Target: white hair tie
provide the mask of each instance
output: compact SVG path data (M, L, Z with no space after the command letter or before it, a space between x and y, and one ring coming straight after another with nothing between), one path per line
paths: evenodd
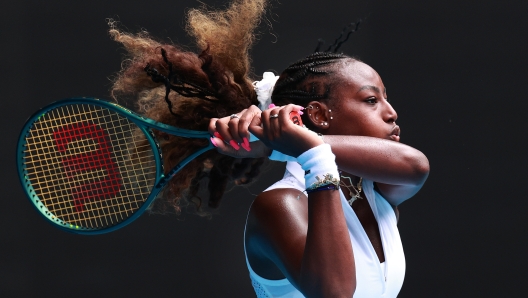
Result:
M253 82L254 89L257 95L257 98L259 102L259 108L263 111L267 109L272 102L271 97L275 84L279 77L280 76L275 76L275 74L271 72L264 72L262 80ZM284 154L280 152L274 150L269 157L270 160L281 161L296 161L296 158ZM251 134L250 142L254 138L255 140L259 140Z
M262 110L266 110L271 103L271 95L276 82L280 76L275 76L275 74L271 72L264 72L262 80L253 82L254 89L257 95L257 98L259 102L259 108Z

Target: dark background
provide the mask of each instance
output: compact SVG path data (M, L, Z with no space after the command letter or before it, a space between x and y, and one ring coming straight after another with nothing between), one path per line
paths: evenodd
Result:
M526 238L526 141L528 126L526 91L528 58L527 25L528 1L375 1L274 1L267 17L273 28L263 24L259 41L252 52L256 75L271 69L279 72L292 62L312 52L319 37L331 42L346 23L364 18L363 27L341 48L345 53L358 56L377 70L383 79L403 132L402 141L424 152L430 160L431 174L422 191L401 206L400 231L407 259L407 273L400 297L520 297L526 294L527 243ZM61 297L121 296L186 297L254 297L245 263L242 239L245 217L252 198L281 175L280 165L270 163L259 184L230 191L211 221L186 212L182 215L145 215L127 227L102 236L83 236L65 233L54 228L38 215L25 197L16 174L15 151L18 133L27 117L37 109L55 100L77 96L109 98L110 77L119 70L123 51L107 34L106 18L115 17L132 32L145 28L155 36L191 46L182 28L186 8L199 6L195 0L105 1L26 0L3 3L0 12L0 58L2 102L2 206L0 215L0 297L56 296ZM227 2L207 0L207 4L220 7Z

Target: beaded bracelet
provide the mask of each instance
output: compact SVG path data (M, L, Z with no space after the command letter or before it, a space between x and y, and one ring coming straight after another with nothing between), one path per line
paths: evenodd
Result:
M333 184L327 184L329 185L322 186L318 188L312 189L307 189L306 192L307 194L319 191L330 190L339 190L339 186L337 184L337 186Z
M332 185L336 186L338 187L340 182L338 178L333 177L333 174L329 173L324 175L322 180L319 176L314 177L317 181L310 185L306 190L308 191L320 188L325 186Z

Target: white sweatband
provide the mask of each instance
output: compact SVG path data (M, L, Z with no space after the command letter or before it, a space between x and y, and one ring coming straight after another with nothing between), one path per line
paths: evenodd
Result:
M267 109L271 103L271 95L276 82L280 76L275 76L275 74L271 72L264 72L262 80L253 82L254 89L257 95L257 98L259 102L259 108L263 111Z
M335 184L335 182L339 183L339 174L337 166L335 162L335 156L333 153L329 144L322 144L303 153L297 157L297 161L305 172L305 184L307 189L310 189L326 184L322 183L326 180L327 184Z

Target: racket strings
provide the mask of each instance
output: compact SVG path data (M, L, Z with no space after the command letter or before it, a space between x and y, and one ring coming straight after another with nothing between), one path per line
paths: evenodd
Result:
M101 209L99 208L95 208L91 207L93 208L89 208L92 214L97 214L97 209ZM106 220L106 222L102 222L101 220L100 224L109 224L113 223L110 221L110 222ZM93 174L94 173L96 172L90 172L92 173L92 177L91 177L92 179L97 178L99 177L94 177ZM85 180L88 177L84 177ZM103 207L105 207L104 205ZM89 220L89 217L88 218Z
M150 145L134 123L110 110L92 105L80 104L73 104L56 108L41 116L34 124L26 137L25 164L27 177L41 202L53 216L67 224L81 227L98 229L114 225L126 219L138 209L148 197L153 186L156 173L155 157Z

